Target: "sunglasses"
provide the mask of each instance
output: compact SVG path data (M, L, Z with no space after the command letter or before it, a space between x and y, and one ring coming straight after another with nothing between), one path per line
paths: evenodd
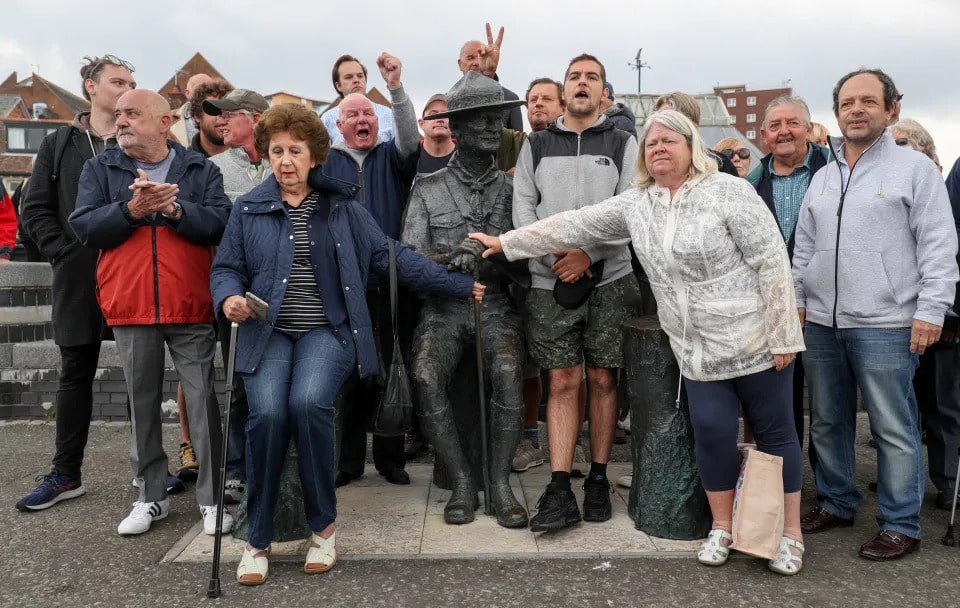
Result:
M902 138L897 138L894 140L896 145L899 146L907 146L911 143L910 142L909 138L901 137Z
M742 159L746 160L750 158L750 150L746 148L740 148L735 150L731 149L724 150L719 152L728 158L731 158L735 155Z
M100 58L102 63L107 63L113 65L125 67L127 69L132 73L135 72L135 68L132 63L121 59L111 54L107 54Z
M88 61L92 62L84 68L85 78L89 78L91 74L95 74L103 65L113 65L126 68L131 73L135 72L135 68L132 63L121 59L112 54L108 54L103 56L94 58L88 57L84 57Z

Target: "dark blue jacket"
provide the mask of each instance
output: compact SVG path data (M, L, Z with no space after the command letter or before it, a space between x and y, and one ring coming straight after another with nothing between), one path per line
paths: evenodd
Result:
M958 159L953 166L946 179L946 185L953 212L955 224L959 235L960 235L960 159ZM958 285L953 308L953 312L960 315L960 285ZM958 264L960 264L960 254L957 255Z
M177 201L182 205L182 217L175 221L160 214L134 219L127 208L134 195L129 188L137 177L137 162L117 146L86 161L78 185L76 208L69 218L70 225L82 245L100 250L96 268L98 302L108 325L181 324L212 323L214 319L209 287L212 248L218 244L231 212L230 202L224 193L220 170L200 154L186 149L174 142L166 142L175 153L164 181L178 185Z
M403 213L416 172L417 155L413 154L409 159L400 158L396 146L396 139L376 144L368 153L360 167L347 150L332 148L325 164L310 173L310 186L316 190L322 189L318 180L321 174L356 186L358 190L356 199L373 217L386 235L396 239L400 237Z
M390 268L387 238L369 213L353 199L357 188L320 175L310 184L320 195L319 204L307 227L311 243L310 253L328 321L337 338L345 345L352 338L361 378L380 373L372 324L366 301L365 287L371 271L386 276ZM292 267L294 251L293 228L281 197L276 178L272 176L263 183L238 199L217 253L211 275L211 290L217 314L222 315L222 304L227 297L251 292L269 303L269 322L257 319L248 319L239 326L235 370L248 374L255 370L264 351L285 294L286 282ZM448 273L444 267L396 243L398 281L416 290L436 293L466 299L472 291L473 279L465 274Z

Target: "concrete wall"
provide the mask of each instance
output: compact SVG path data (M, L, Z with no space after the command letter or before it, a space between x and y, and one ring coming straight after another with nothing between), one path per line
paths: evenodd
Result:
M49 287L52 276L47 263L18 263L0 264L0 419L52 419L55 415L56 396L60 366L59 348L53 342L50 321L50 296ZM107 340L102 346L93 387L93 418L113 421L128 419L126 385L115 343ZM168 352L165 357L162 410L164 420L177 420L176 399L178 376ZM223 404L223 366L218 348L215 359L218 400Z

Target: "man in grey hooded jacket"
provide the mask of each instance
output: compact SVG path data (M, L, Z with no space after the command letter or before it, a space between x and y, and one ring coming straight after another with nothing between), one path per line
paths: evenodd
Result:
M919 514L925 484L915 396L911 381L918 364L918 355L938 340L946 310L952 305L957 278L957 237L947 192L934 164L927 158L895 143L885 129L896 107L896 89L891 78L880 70L862 69L842 77L833 92L834 111L844 137L834 162L816 172L806 193L796 231L793 270L800 321L806 320L804 363L807 371L812 414L811 435L818 456L815 471L819 505L801 520L804 533L813 533L850 525L862 499L855 480L854 441L858 388L862 395L878 450L878 534L860 547L860 556L875 560L895 560L915 550L921 541Z

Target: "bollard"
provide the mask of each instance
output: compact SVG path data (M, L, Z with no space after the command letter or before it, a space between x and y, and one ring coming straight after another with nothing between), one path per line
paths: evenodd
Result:
M654 537L682 540L702 539L708 534L712 521L708 503L697 471L694 447L694 436L684 392L679 409L675 402L679 370L667 336L663 331L656 316L646 316L625 322L623 329L624 349L629 395L631 423L631 448L633 459L633 479L629 497L628 510L638 529Z

